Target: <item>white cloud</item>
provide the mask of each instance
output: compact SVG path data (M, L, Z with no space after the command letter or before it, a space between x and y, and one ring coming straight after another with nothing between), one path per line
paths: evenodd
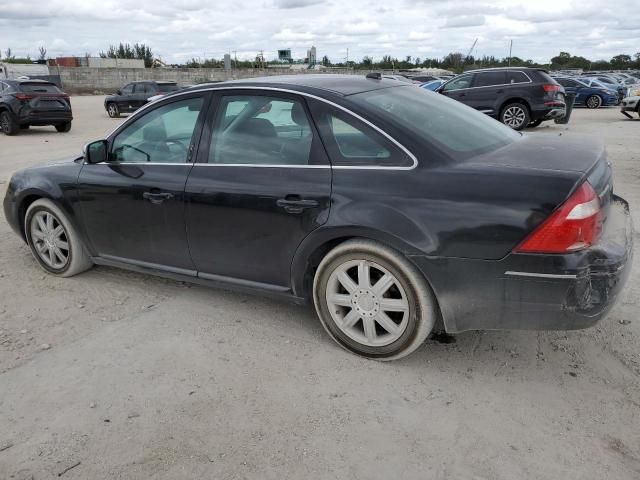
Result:
M96 53L119 41L136 42L146 41L158 55L176 59L206 55L220 57L231 49L251 59L262 49L268 58L274 58L278 48L292 48L302 56L312 44L317 47L319 56L327 55L333 60L342 60L349 48L349 57L358 59L367 54L379 58L386 53L398 57L442 57L452 51L467 52L475 39L479 39L474 51L476 55L506 56L509 41L514 39L514 55L545 62L563 50L595 60L623 53L633 54L640 49L640 29L635 15L638 0L477 0L403 0L392 2L384 0L218 0L214 3L206 0L4 0L0 13L0 45L3 50L9 47L18 55L37 57L37 47L42 43L51 55L82 55L87 51Z

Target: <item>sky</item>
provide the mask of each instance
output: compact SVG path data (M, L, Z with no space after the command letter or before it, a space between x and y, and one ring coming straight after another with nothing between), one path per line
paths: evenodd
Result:
M359 60L365 55L378 59L387 54L400 58L439 58L453 51L467 53L477 37L473 55L508 56L509 43L513 40L513 55L543 63L562 50L594 60L608 59L620 53L633 54L640 51L640 0L495 0L491 2L460 0L132 0L4 0L0 12L0 50L4 53L9 46L14 55L38 57L38 46L45 46L49 56L96 54L111 44L140 42L150 45L154 53L168 63L181 63L192 58L220 58L229 51L240 59L253 59L261 49L268 60L275 58L278 49L291 48L294 58L305 58L308 47L316 45L318 60L325 54L335 63L349 59Z

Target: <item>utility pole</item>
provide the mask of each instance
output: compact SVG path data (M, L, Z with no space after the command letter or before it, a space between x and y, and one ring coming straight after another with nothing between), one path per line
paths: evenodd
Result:
M236 70L238 68L237 61L237 50L235 50L233 51L234 55L234 62Z
M349 49L347 46L346 53L346 65L348 68L349 58Z
M511 40L510 43L509 57L508 61L508 65L510 68L511 64L512 50L513 44L513 40Z

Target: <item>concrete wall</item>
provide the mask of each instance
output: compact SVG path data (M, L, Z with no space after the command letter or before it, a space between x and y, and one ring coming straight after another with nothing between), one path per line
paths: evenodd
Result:
M234 69L230 70L197 68L187 69L158 68L154 69L122 68L57 67L52 65L49 69L50 75L60 75L63 89L68 93L75 94L112 93L126 84L133 81L148 80L162 80L175 81L181 84L195 84L210 81L221 81L273 75L294 74L325 73L322 71L313 70L265 69ZM332 69L326 73L353 73L350 69Z

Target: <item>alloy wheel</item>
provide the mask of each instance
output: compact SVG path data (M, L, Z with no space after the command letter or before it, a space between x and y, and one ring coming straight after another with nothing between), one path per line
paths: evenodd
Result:
M523 108L518 106L511 106L505 110L503 116L503 120L506 125L512 128L516 129L522 126L526 118L526 114Z
M117 109L115 105L113 104L109 104L108 107L108 113L110 117L115 117L117 114Z
M68 263L70 255L70 248L67 233L58 219L50 212L41 210L36 212L31 219L30 228L31 239L34 249L41 261L51 268L57 270L64 268Z
M5 133L6 133L10 130L9 120L8 116L5 114L1 115L0 116L0 130Z
M601 100L599 96L595 95L592 96L587 99L587 106L590 108L594 109L599 108L601 104Z
M377 347L388 345L399 339L406 330L410 314L409 302L403 286L395 276L379 264L366 260L350 260L338 266L329 277L326 290L326 300L329 311L337 327L351 339L363 345Z

